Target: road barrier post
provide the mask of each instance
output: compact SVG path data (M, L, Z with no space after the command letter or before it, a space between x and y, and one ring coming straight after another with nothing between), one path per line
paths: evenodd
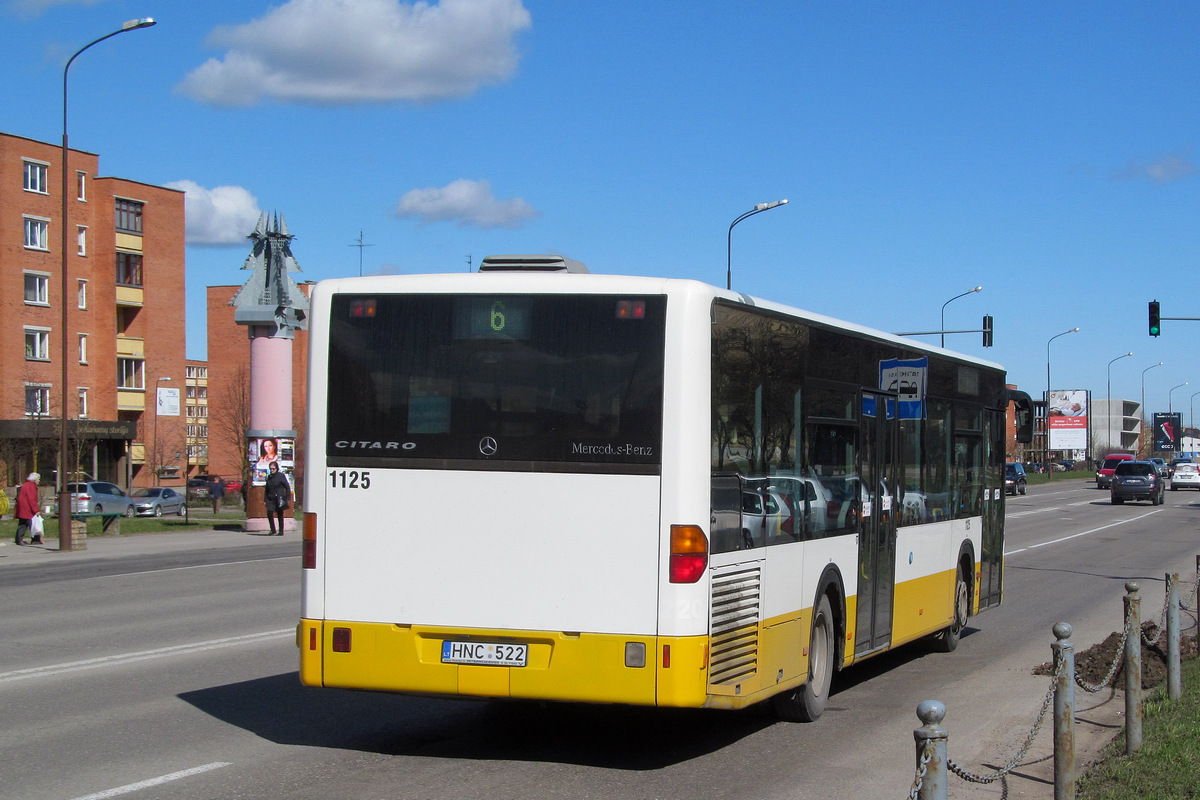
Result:
M1179 700L1182 693L1181 681L1180 642L1179 593L1178 589L1179 573L1167 573L1166 578L1168 596L1167 601L1166 626L1167 644L1166 648L1167 658L1168 688L1168 696L1170 700Z
M925 769L915 800L948 800L947 742L949 733L940 726L946 712L944 704L934 700L927 700L918 705L917 714L923 725L914 730L918 776Z
M1125 583L1127 594L1124 599L1125 618L1128 632L1126 638L1124 657L1125 708L1126 714L1126 754L1130 755L1139 750L1142 744L1141 663L1141 630L1139 584L1133 581Z
M1051 645L1057 667L1054 695L1054 800L1074 800L1076 795L1074 694L1075 670L1073 644L1068 640L1072 633L1072 626L1064 621L1053 625L1053 632L1057 640Z

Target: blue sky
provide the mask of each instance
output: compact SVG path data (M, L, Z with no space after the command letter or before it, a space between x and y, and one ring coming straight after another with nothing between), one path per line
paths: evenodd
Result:
M985 288L946 307L947 329L979 328L983 313L995 317L995 347L985 351L977 334L947 336L947 346L1005 364L1013 381L1037 396L1045 388L1049 338L1079 326L1051 344L1054 389L1089 388L1102 399L1111 365L1113 395L1139 399L1144 382L1149 411L1182 410L1186 424L1200 382L1199 323L1167 320L1160 339L1147 337L1147 300L1160 299L1164 316L1200 317L1194 289L1200 258L1200 105L1200 4L1189 2L657 2L533 0L450 0L416 4L394 0L203 0L1 0L4 119L0 130L55 143L61 139L61 68L71 52L133 17L155 17L157 26L124 34L87 51L70 69L70 143L101 156L101 173L188 189L187 354L204 358L204 286L243 283L248 234L262 210L286 217L303 280L355 275L364 274L463 271L490 253L562 253L599 272L687 277L724 285L728 224L757 203L788 197L790 203L741 222L733 232L733 288L888 331L937 330L943 302L979 284Z

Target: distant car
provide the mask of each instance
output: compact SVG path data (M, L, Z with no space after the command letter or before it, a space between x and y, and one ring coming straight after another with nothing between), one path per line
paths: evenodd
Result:
M1158 457L1151 457L1146 460L1154 464L1158 468L1160 476L1165 478L1170 476L1170 469L1165 459Z
M1147 500L1154 505L1161 505L1164 498L1166 480L1159 472L1157 465L1148 461L1140 461L1124 460L1117 464L1111 477L1110 495L1112 505L1122 504L1126 500Z
M1027 492L1027 477L1022 465L1018 463L1010 462L1005 464L1005 488L1007 494L1014 495L1019 494L1024 496Z
M85 514L92 513L103 513L118 514L130 517L135 516L135 507L131 498L121 489L111 482L93 481L84 483L67 483L67 490L71 495L71 508L73 513Z
M1181 464L1193 463L1192 459L1187 457L1176 457L1169 465L1169 472L1172 476L1176 467Z
M165 513L175 513L179 516L184 516L186 512L186 501L183 495L169 487L154 487L152 488L141 488L134 491L131 497L135 504L136 514L160 517Z
M1182 488L1194 488L1200 490L1200 466L1190 462L1177 462L1174 466L1174 473L1171 479L1170 487L1173 491Z
M195 477L188 479L186 489L188 499L207 499L209 495L209 482L206 475L205 478Z
M1129 461L1133 460L1133 455L1118 453L1106 456L1098 469L1096 473L1097 486L1101 489L1110 488L1113 472L1117 465L1123 461Z
M789 505L779 493L772 491L753 492L745 491L742 495L742 526L743 544L745 548L760 547L773 541L786 534L790 536L792 532L793 519Z

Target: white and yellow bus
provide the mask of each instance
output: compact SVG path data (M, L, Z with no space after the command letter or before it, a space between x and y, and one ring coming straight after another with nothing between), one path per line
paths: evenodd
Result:
M323 280L311 296L300 674L304 685L422 694L735 709L771 698L783 718L811 721L824 709L834 671L925 636L945 650L954 649L970 616L1002 599L1006 376L999 365L689 280L590 274L578 262L553 257L509 256L486 258L478 273Z

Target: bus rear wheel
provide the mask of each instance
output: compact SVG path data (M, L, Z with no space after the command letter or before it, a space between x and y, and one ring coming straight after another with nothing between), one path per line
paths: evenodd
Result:
M802 685L772 698L776 714L783 720L796 722L812 722L820 717L826 705L832 680L836 650L835 645L835 627L828 596L822 595L815 609L812 621L810 639L808 680Z
M941 652L950 652L956 649L960 639L962 631L966 626L969 613L970 590L964 570L961 566L957 573L953 604L954 618L952 624L935 635L933 640L935 649Z

